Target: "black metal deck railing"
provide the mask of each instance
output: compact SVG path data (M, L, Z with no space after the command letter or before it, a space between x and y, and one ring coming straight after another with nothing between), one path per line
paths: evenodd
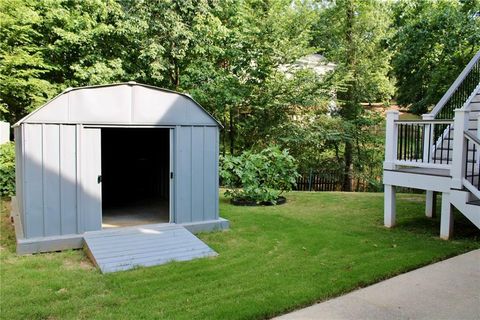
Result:
M465 132L464 135L466 141L466 145L465 167L465 179L474 187L478 190L480 190L480 140L469 132Z
M414 120L412 121L396 121L397 130L397 151L396 160L407 162L430 164L450 165L452 159L453 141L453 121L449 120Z
M435 107L432 112L435 113L435 119L454 119L454 110L462 108L475 89L480 83L480 50L467 66L444 96Z

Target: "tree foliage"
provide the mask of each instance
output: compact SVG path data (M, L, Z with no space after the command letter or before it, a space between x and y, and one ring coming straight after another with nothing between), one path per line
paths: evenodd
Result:
M59 1L41 0L1 0L0 5L0 24L2 31L0 35L0 100L3 105L1 116L10 122L15 122L67 87L106 83L121 80L124 74L121 57L123 43L121 33L117 28L123 14L121 6L114 1L81 0L63 0Z
M422 112L435 103L479 47L479 20L474 13L480 11L478 0L401 0L397 1L363 0L137 0L0 0L0 118L14 123L68 87L128 81L135 81L188 93L218 119L225 126L221 133L221 154L236 156L247 150L257 153L273 144L289 151L298 161L300 171L329 168L344 171L344 190L351 190L354 179L368 181L369 186L376 187L381 171L383 133L379 131L383 118L370 106L375 103L387 103L395 96L402 105L411 105L416 112ZM319 76L311 67L299 68L294 65L299 59L313 53L321 54L336 65L334 71Z
M437 103L465 66L480 48L480 19L476 14L480 9L480 4L479 0L467 1L441 0L436 1L422 0L400 0L393 5L394 27L398 30L392 40L392 47L394 54L392 64L397 81L397 95L398 103L411 106L412 111L418 114L425 113L429 108Z
M13 196L15 193L15 147L13 142L8 142L0 145L0 196Z
M371 112L367 112L361 104L362 102L385 101L389 100L393 94L393 83L389 76L390 66L390 55L386 43L390 35L389 29L390 23L388 4L382 1L372 0L359 1L355 0L321 1L324 6L319 12L314 41L318 46L323 45L325 57L337 63L336 75L343 80L337 90L339 105L336 115L341 118L341 145L337 142L336 148L338 158L338 148L343 156L344 179L343 190L351 190L355 171L362 172L364 154L362 149L366 146L369 150L379 146L371 145L362 145L361 141L374 141L369 128L376 117Z

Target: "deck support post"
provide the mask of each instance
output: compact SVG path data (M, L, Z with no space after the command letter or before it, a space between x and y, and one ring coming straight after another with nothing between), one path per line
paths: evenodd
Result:
M427 190L426 193L426 200L425 213L426 217L431 218L435 217L436 215L436 197L437 193L433 192L435 191Z
M386 184L385 186L384 184L384 225L389 228L393 227L395 225L396 213L396 191L395 186Z
M442 195L441 218L440 235L440 237L445 240L447 240L452 236L453 232L453 215L452 206L450 202L450 195L451 194L443 192Z

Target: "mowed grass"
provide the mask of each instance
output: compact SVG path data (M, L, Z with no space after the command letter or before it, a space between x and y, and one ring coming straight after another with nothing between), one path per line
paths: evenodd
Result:
M81 250L17 257L14 252L14 236L5 211L2 216L1 235L1 318L6 319L256 319L266 318L321 301L415 268L480 247L478 230L460 216L456 216L456 236L451 242L438 239L439 219L429 220L423 216L423 195L398 195L398 227L389 230L382 227L383 195L363 193L293 193L287 194L288 204L275 207L234 207L221 198L221 215L230 220L231 230L199 235L204 241L219 253L218 257L197 260L104 275L95 270ZM8 204L3 202L4 212Z

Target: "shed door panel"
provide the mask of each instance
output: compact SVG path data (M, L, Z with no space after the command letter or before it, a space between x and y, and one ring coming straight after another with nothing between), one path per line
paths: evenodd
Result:
M82 136L82 147L81 151L82 157L81 161L82 189L82 212L84 231L101 230L102 216L102 212L101 181L99 177L101 177L101 129L93 128L84 128Z

